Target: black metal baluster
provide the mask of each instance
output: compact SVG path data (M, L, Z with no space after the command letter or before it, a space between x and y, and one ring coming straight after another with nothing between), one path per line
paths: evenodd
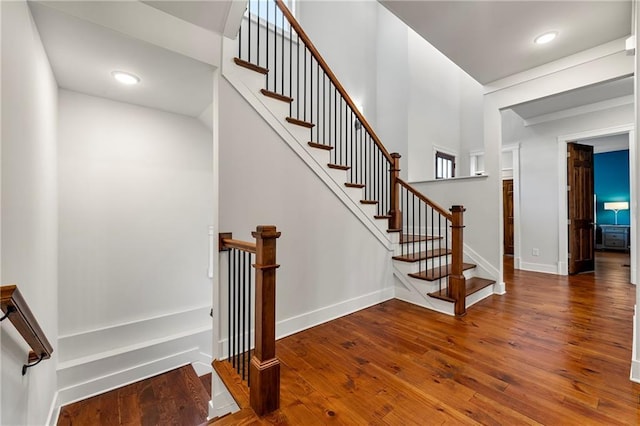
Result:
M231 355L230 343L232 334L231 329L232 324L231 323L232 297L232 274L231 261L232 253L229 249L227 258L228 260L227 264L228 286L227 292L228 310L228 322L227 326L228 330L227 339L227 360L229 360Z
M295 118L299 119L300 115L300 80L299 76L300 72L300 39L298 35L297 38L297 61L296 59L297 67L297 75L296 82L297 94L296 101L297 113Z
M277 24L276 26L277 20L277 7L275 2L273 2L273 26L274 30L273 35L273 56L274 54L273 63L273 92L277 94L277 77L278 73L277 60ZM267 19L267 31L269 31L269 23ZM268 9L268 3L267 5L267 11Z
M281 33L281 71L282 69L281 76L281 94L284 95L285 89L284 90L285 78L285 60L284 62L285 50L285 19L284 14L281 10L281 20L282 24Z
M248 53L248 57L247 61L251 63L251 18L251 1L248 1L248 8L247 6L248 14L248 49L247 47Z
M290 58L289 60L290 64L289 71L289 97L293 97L292 87L293 83L293 62L292 57L293 49L292 51L293 41L292 27L293 26L289 25L289 54ZM289 105L289 116L292 116L293 106L293 101Z
M240 367L241 371L241 377L245 380L245 360L244 333L246 333L246 325L245 316L246 312L245 297L246 297L245 292L246 279L245 272L246 256L246 252L243 251L241 254L241 268L242 272L241 289L241 298L240 302L241 312L241 328L242 334L238 337L240 337L241 365Z
M248 283L248 309L249 327L247 337L247 346L249 353L249 360L251 353L251 331L253 328L251 319L252 311L253 313L252 306L252 288L253 284L252 275L252 266L251 255L250 253L249 258L250 261L248 266L247 264L249 278ZM251 374L250 376L251 367L249 370L247 377L247 383L250 387L250 380Z
M256 65L260 66L260 36L261 32L260 15L260 5L261 1L257 0L257 13L256 18L257 40L257 53L256 51L257 56ZM268 27L266 35L267 39L266 45L267 47L266 51L267 63L268 68L268 57L269 53L268 46L269 45L268 40ZM267 91L269 86L268 83L268 74L266 80L266 85ZM268 19L268 7L267 9L267 21Z

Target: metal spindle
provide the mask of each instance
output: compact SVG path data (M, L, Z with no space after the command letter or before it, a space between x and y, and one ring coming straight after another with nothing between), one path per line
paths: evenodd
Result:
M252 330L251 313L253 312L252 307L252 292L251 292L253 280L252 279L252 269L251 264L254 262L251 262L251 254L249 254L249 265L247 265L249 279L248 284L249 282L248 289L248 314L249 322L248 332L246 338L248 351L250 356L251 342L251 328ZM247 376L247 382L250 387L250 373L251 369L249 368Z
M232 334L231 325L231 317L232 301L231 297L232 287L232 278L231 257L231 253L229 250L227 258L227 282L228 286L227 290L228 310L228 320L227 327L228 331L227 338L227 359L229 359L231 354L230 343Z
M251 62L251 1L249 1L247 11L248 9L248 20L247 18L248 24L248 43L247 47L248 53L248 62Z

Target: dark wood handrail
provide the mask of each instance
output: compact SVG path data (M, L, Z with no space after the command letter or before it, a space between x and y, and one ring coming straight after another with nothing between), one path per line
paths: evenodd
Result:
M238 240L236 240L229 238L220 238L220 246L219 250L222 251L234 248L243 251L255 254L256 252L256 245L255 243Z
M29 355L29 363L38 360L49 359L53 352L53 348L28 305L16 285L5 285L0 288L0 308L5 314L33 351ZM23 375L26 370L23 366Z
M282 0L275 0L275 2L299 37L304 43L306 47L321 67L355 114L360 122L370 135L377 146L390 164L395 163L393 159L361 112L358 109L353 101L339 81L333 72L296 19L287 7Z
M426 203L440 214L445 217L450 221L452 220L452 214L436 203L428 198L410 185L401 179L402 178L397 178L397 182L411 192L417 197Z

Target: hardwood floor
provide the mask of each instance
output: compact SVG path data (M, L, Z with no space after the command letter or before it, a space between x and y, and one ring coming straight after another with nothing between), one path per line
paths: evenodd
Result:
M261 419L242 413L239 417L227 416L214 424L319 425L323 424L376 425L486 424L491 425L543 424L548 425L640 425L640 385L629 381L635 288L629 281L628 256L612 253L598 253L596 272L567 277L513 270L505 276L508 294L493 296L473 306L463 318L447 317L395 299L280 340L276 347L282 364L281 410Z
M211 374L198 378L192 367L188 365L172 371L63 407L58 420L58 426L131 425L177 425L190 426L199 425L207 421L208 409L208 401L210 400Z

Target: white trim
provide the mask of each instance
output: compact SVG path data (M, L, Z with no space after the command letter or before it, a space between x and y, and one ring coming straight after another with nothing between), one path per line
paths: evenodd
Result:
M521 198L520 167L520 144L518 143L503 146L501 152L512 152L512 168L513 190L514 238L514 269L520 269L521 249Z
M502 90L546 76L560 72L596 61L605 57L615 55L625 50L625 38L621 38L604 44L560 59L498 80L489 83L484 86L485 94L490 94Z
M156 322L159 320L169 319L173 320L178 315L182 315L210 309L210 305L202 305L199 306L181 310L176 310L145 318L141 318L133 320L124 321L106 326L89 329L76 332L59 335L58 340L70 339L91 334L114 330L120 328L132 325L139 325L146 322Z
M393 287L389 287L343 301L277 322L276 327L277 340L315 326L386 301L394 298L394 291Z
M463 243L463 251L464 257L471 261L471 263L476 264L476 271L481 271L481 274L475 273L473 274L477 276L481 276L484 278L490 278L498 282L499 273L500 273L499 269L494 266L486 259L468 245L465 243Z
M558 174L559 178L558 193L558 262L557 273L560 275L568 275L568 239L569 241L567 222L568 214L567 195L567 143L572 141L588 139L598 137L630 133L634 130L634 123L628 124L558 136L557 139L558 145ZM629 143L630 155L630 180L633 192L631 192L631 201L636 200L635 187L635 183L637 178L636 173L635 157L631 155L634 144ZM635 255L636 249L634 240L632 237L631 261L632 282L636 282L635 272L637 267ZM637 225L635 219L637 206L634 206L632 201L630 208L631 229L637 232Z
M558 274L558 269L556 265L550 264L541 264L525 262L520 262L520 269L522 270L542 273L553 274Z
M629 95L585 105L547 114L537 116L524 120L524 126L526 127L543 123L567 118L594 112L601 111L621 106L632 104L634 101L633 95Z

